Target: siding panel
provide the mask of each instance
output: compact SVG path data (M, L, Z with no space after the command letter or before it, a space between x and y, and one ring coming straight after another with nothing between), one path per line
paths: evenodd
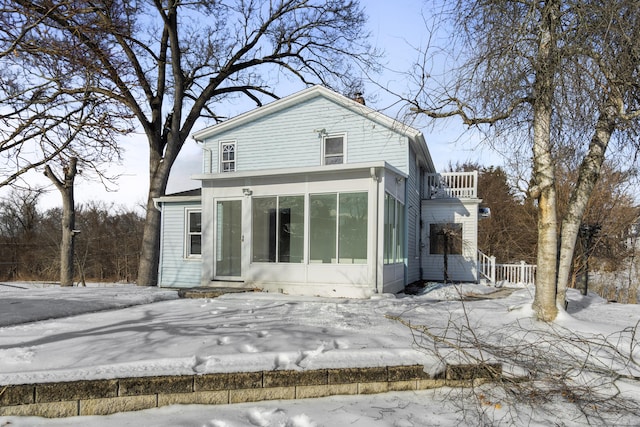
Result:
M199 208L200 204L192 202L187 203L165 203L163 206L163 225L161 239L161 247L160 286L185 287L199 286L200 282L200 274L201 260L197 258L193 259L185 259L185 229L186 217L185 213L187 208Z
M306 102L258 119L244 126L224 132L205 142L206 153L210 151L211 155L205 155L204 173L219 173L219 147L221 141L237 141L237 171L247 171L288 167L307 167L322 165L322 137L320 130L324 129L329 134L346 133L347 163L357 163L383 160L408 174L407 156L408 140L392 129L386 129L361 115L337 105L328 99L316 98Z
M423 241L425 245L422 264L424 279L439 281L444 279L443 264L443 255L429 255L429 231L431 223L461 223L463 227L463 255L450 255L448 260L449 268L449 279L457 281L477 281L477 275L477 229L478 201L463 201L456 199L448 199L444 200L422 200L423 218L424 227L422 231Z

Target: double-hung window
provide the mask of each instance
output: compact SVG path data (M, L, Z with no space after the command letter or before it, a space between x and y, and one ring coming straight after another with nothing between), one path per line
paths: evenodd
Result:
M201 212L200 210L186 210L187 223L186 232L187 230L186 253L186 257L197 257L201 256L201 243L202 235Z
M236 144L235 140L230 142L222 142L220 145L220 172L234 172L236 169Z
M345 163L345 135L328 135L323 138L323 161L325 165L340 164Z

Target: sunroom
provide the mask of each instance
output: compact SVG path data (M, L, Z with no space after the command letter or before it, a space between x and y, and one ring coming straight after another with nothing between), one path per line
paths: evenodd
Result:
M364 297L383 292L398 292L405 284L405 258L406 222L404 206L405 175L384 162L287 169L286 173L273 170L269 171L204 174L193 177L202 181L201 270L201 286L220 284L307 295Z

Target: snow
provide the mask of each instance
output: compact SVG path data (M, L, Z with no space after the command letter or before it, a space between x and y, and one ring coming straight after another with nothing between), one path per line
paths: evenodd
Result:
M640 403L639 366L610 352L609 342L618 352L640 358L637 338L632 334L640 319L640 305L610 304L594 295L583 296L570 289L568 313L562 313L552 326L533 321L531 288L505 290L472 284L453 285L429 284L420 295L384 295L362 300L303 297L265 293L228 294L214 299L178 299L176 291L122 284L92 285L85 288L62 288L46 284L0 283L0 385L144 376L294 369L309 369L421 364L432 374L444 368L444 361L465 361L480 354L474 347L460 353L449 349L439 353L431 350L434 344L399 321L413 325L428 325L430 332L446 331L461 340L468 331L488 342L535 344L540 337L568 337L570 344L578 337L587 338L601 366L625 377L615 384L627 398ZM529 425L583 425L586 421L579 408L569 402L549 401L521 409L497 388L480 391L443 388L423 391L216 406L179 405L131 413L52 420L33 417L0 417L0 426L116 426L137 425L170 426L282 426L299 427L329 425L384 426L456 425L461 423L510 425L517 419ZM640 424L632 411L616 420L617 425ZM569 358L579 356L582 347L572 344L562 349ZM525 365L504 367L507 373L527 374L531 368ZM576 381L594 382L587 371L576 373Z

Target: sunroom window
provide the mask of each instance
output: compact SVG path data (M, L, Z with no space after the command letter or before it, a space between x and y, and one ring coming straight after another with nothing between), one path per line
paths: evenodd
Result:
M405 206L391 195L387 193L385 194L384 229L384 260L385 264L404 263L405 255Z
M363 264L367 262L368 193L364 192L348 193L313 194L309 196L310 214L310 263L332 263Z
M252 199L253 254L252 258L254 262L299 263L303 261L304 251L304 196L274 196L270 197L256 197Z

